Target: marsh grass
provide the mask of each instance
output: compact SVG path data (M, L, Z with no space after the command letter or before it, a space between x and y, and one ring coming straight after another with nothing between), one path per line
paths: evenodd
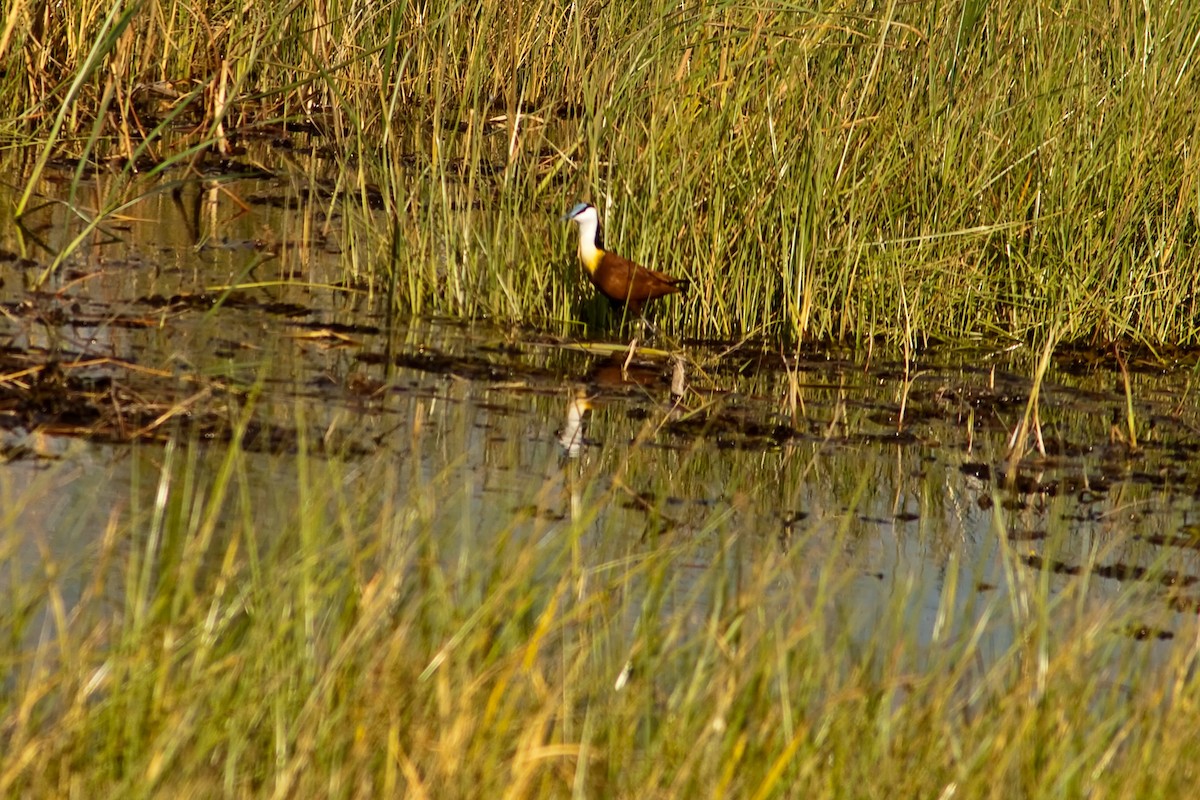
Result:
M402 310L568 324L584 287L558 214L579 197L599 205L611 245L633 258L693 279L690 296L668 302L661 316L672 331L709 336L760 334L789 341L817 338L865 343L878 336L919 345L931 337L1044 339L1051 324L1069 322L1071 337L1189 343L1197 340L1196 283L1195 52L1200 20L1180 3L1133 7L888 3L865 6L837 2L806 10L785 4L574 3L294 4L283 17L269 4L247 3L242 10L149 2L113 7L16 1L4 15L2 103L13 112L2 133L15 143L36 143L45 151L90 159L146 147L169 159L172 146L153 129L166 113L191 126L195 142L220 147L231 130L315 119L345 154L342 183L349 203L370 184L383 187L389 221L368 226L387 241L368 267L386 278Z
M1197 784L1197 632L1190 620L1163 657L1125 635L1147 612L1137 589L1085 603L1092 575L1026 569L1001 503L991 513L1005 583L994 592L967 583L954 542L937 551L946 570L932 629L924 627L913 587L899 581L882 619L853 616L865 576L847 559L870 474L799 467L769 484L749 463L723 477L731 507L703 507L684 519L663 500L703 466L704 452L664 456L671 469L647 475L617 448L593 469L556 471L533 506L481 521L445 477L399 461L280 460L265 498L250 454L180 442L138 457L131 498L79 552L25 539L21 515L55 506L62 475L53 468L0 508L4 690L0 695L0 793L20 795L524 796L1177 796ZM79 161L67 202L84 221L35 282L44 285L86 236L140 198L194 178L200 157L255 129L314 122L339 151L331 209L344 216L347 271L385 288L398 311L521 320L572 331L588 297L559 214L580 197L600 206L609 244L629 257L692 279L693 291L659 306L659 322L669 334L902 344L910 351L934 337L1030 340L1196 342L1195 48L1200 21L1184 4L1107 9L1085 4L830 4L814 10L784 4L432 3L244 5L38 3L13 0L0 15L0 137L30 156L18 212L34 213L51 157ZM837 488L838 511L793 527L786 544L749 537L741 523L778 498L765 495L819 479ZM595 523L649 481L657 489L645 537L618 536ZM120 159L103 195L80 204L90 165ZM1051 513L1045 558L1070 545L1062 515Z
M690 512L654 501L654 513L681 518L678 526L639 537L600 522L607 508L628 498L628 486L652 486L664 498L706 469L704 450L671 454L670 480L609 449L604 463L551 470L531 509L476 518L452 457L441 472L391 457L362 463L299 458L268 464L236 447L220 451L183 443L133 455L132 493L82 549L43 547L22 557L22 515L53 495L62 477L50 468L5 510L0 540L5 566L3 737L0 788L9 795L164 796L681 796L957 796L1172 795L1195 783L1196 625L1183 625L1178 643L1159 657L1125 632L1152 607L1136 588L1086 603L1091 578L1026 569L998 503L992 513L1004 586L981 592L982 567L963 565L960 544L926 537L945 573L931 625L912 582L896 579L883 616L863 619L856 599L874 583L851 558L857 517L877 476L792 465L837 490L845 505L794 527L785 548L750 521L776 487L732 473L726 485L734 503ZM1050 508L1046 558L1075 547L1059 512ZM1092 556L1100 562L1126 543L1114 540ZM921 517L937 518L939 500L930 496ZM781 475L784 488L805 485Z

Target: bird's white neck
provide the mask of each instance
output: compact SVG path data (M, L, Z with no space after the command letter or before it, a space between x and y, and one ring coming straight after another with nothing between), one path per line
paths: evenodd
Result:
M598 219L596 209L589 208L572 219L579 226L579 256L585 267L590 272L594 272L598 265L602 252L596 245L596 235L598 227Z

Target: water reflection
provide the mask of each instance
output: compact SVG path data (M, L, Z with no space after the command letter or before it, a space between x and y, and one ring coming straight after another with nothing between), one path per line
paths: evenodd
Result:
M568 401L564 424L559 431L558 440L568 458L577 458L581 453L585 443L585 421L592 408L585 390L577 389L572 398Z

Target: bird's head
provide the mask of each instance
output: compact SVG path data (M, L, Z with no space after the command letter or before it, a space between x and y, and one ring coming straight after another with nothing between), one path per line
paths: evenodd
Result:
M588 239L597 247L603 249L603 235L599 225L598 213L595 207L589 203L579 202L574 206L563 217L564 221L570 220L579 226L581 239Z
M563 220L565 221L569 220L581 224L588 222L594 222L598 220L597 212L594 206L583 202L579 202L574 206L564 215Z

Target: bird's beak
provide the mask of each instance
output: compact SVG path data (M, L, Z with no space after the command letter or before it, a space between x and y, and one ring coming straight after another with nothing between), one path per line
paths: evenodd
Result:
M563 221L571 220L580 213L588 208L587 204L580 202L573 206L562 218Z

